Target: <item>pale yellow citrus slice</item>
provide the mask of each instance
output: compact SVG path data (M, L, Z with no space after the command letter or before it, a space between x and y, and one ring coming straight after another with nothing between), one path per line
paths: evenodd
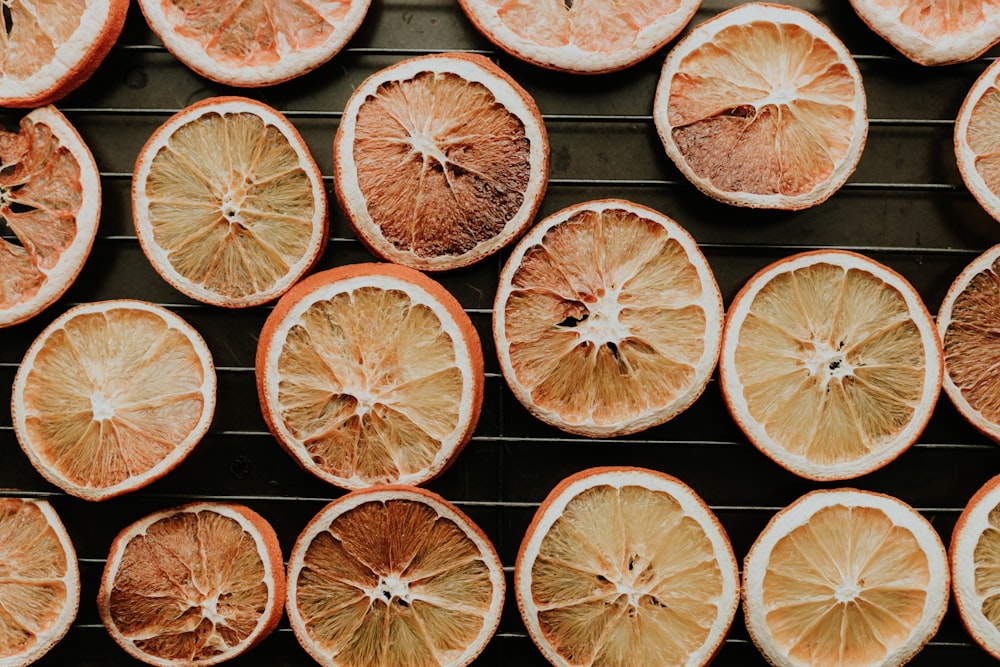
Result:
M90 500L103 500L144 486L168 473L191 451L207 431L213 417L216 394L216 377L209 349L198 333L184 320L164 308L137 300L101 301L74 307L52 322L31 345L18 368L12 391L12 417L16 438L34 466L49 481L73 495Z
M89 254L96 236L101 209L101 183L98 168L88 147L67 119L51 105L34 110L22 118L19 132L0 131L0 162L4 167L0 174L0 231L8 232L0 240L0 327L18 324L36 315L63 295L77 277Z
M76 552L63 524L52 506L45 500L18 498L2 498L0 502L0 559L4 574L0 580L0 665L7 667L22 667L37 661L65 636L77 615L81 587Z
M113 541L103 572L97 601L101 619L111 637L133 658L157 667L205 667L230 660L262 641L276 628L282 616L285 591L284 564L277 537L271 525L255 511L238 504L202 502L157 511L124 528Z
M379 257L422 270L447 270L471 264L499 250L530 226L547 187L549 153L547 133L536 105L524 89L489 60L474 54L436 54L405 60L376 73L356 88L345 108L334 143L334 177L338 199L359 238Z
M282 114L262 103L241 96L203 99L174 115L156 130L139 153L132 185L134 221L140 244L156 271L175 288L194 299L217 306L242 307L257 305L276 299L311 268L325 248L327 227L326 196L321 174L298 131Z
M287 610L290 624L300 644L319 663L327 667L382 667L390 665L429 667L462 667L473 662L494 634L503 608L505 582L502 564L490 540L463 512L436 494L415 487L387 486L349 493L321 510L299 535L289 557Z
M859 70L849 52L832 31L808 12L788 6L750 2L724 12L696 26L668 53L655 94L653 117L667 153L686 178L706 194L721 201L740 206L794 210L813 206L826 200L845 183L854 170L865 144L868 125L865 93Z
M722 298L710 267L693 238L674 221L654 210L623 200L603 200L582 203L559 211L537 224L516 246L501 274L494 307L494 338L503 375L515 396L538 418L569 432L596 437L633 433L671 419L692 404L703 391L715 368L720 344L723 313Z
M743 611L752 640L770 664L780 667L823 665L842 667L896 667L909 661L936 633L948 606L949 570L944 544L932 525L916 510L894 497L851 489L831 489L810 492L777 513L762 531L747 554L743 568Z
M302 467L324 480L350 489L388 483L419 484L443 473L468 441L477 425L483 398L484 374L481 342L466 312L441 285L415 270L394 264L350 264L315 274L302 281L280 300L264 324L257 346L256 379L262 412L273 434Z
M953 593L959 615L968 632L981 647L996 659L1000 660L1000 554L1000 476L989 479L970 499L953 528L949 551Z
M232 86L253 87L268 86L300 76L327 62L344 47L360 26L368 11L371 0L137 0L150 27L174 56L197 73L218 83Z
M616 467L584 470L562 481L543 501L523 539L515 566L515 587L518 605L530 635L545 657L556 667L657 667L706 665L721 647L739 605L738 565L725 530L710 509L692 489L678 479L658 472L638 468Z
M730 307L724 331L720 364L721 387L729 410L750 441L777 463L801 476L817 481L858 477L886 465L916 441L933 412L940 389L943 370L941 347L933 320L915 289L901 275L861 254L833 250L802 253L785 258L761 270L747 282Z
M975 82L967 94L956 119L954 131L954 142L956 158L961 176L969 190L982 207L995 219L1000 221L1000 142L997 138L1000 125L1000 60L987 67Z
M460 0L460 4L473 25L494 44L518 58L542 67L575 73L593 74L617 71L642 61L664 46L688 24L701 4L700 0Z

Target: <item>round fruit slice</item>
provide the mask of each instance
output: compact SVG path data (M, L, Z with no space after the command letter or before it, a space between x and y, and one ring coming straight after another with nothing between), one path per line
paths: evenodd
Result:
M268 86L300 76L327 62L343 48L360 26L369 8L370 0L257 0L250 2L231 0L139 0L139 5L150 27L172 54L198 74L224 85L248 87Z
M780 667L807 665L841 665L845 667L887 667L903 665L936 633L948 605L949 573L945 548L931 524L909 505L889 496L850 489L812 491L776 514L764 529L747 554L743 569L743 610L752 641L771 664Z
M1000 475L989 480L970 500L959 517L952 532L949 556L954 596L960 617L969 633L978 644L995 658L1000 660L1000 589L996 586L1000 578Z
M6 667L23 667L38 660L63 638L77 616L81 589L76 553L67 532L52 506L44 500L13 498L2 498L0 502L0 559L3 563L3 577L0 586L0 663Z
M923 65L945 65L969 61L981 55L1000 39L1000 3L996 0L850 0L851 4L864 23L910 60Z
M654 99L654 121L667 153L687 179L709 196L730 204L752 207L797 210L820 204L842 186L855 169L867 137L866 99L859 70L847 49L831 31L807 11L765 3L745 3L698 25L670 51L663 68Z
M516 560L515 583L518 605L530 635L547 659L558 667L589 665L671 665L693 667L707 664L722 645L740 602L737 562L725 531L706 504L683 482L665 474L637 468L595 468L578 473L562 481L543 502L526 533Z
M204 99L173 116L153 134L140 153L135 167L132 191L135 224L140 244L156 271L175 288L197 300L217 306L242 307L257 305L276 299L309 270L325 248L327 228L326 197L321 175L306 145L292 124L279 112L259 102L241 96Z
M86 304L67 311L44 330L29 348L15 376L12 401L13 426L19 443L37 470L49 481L73 495L90 500L102 500L140 488L168 473L190 452L206 432L213 417L216 393L216 377L210 352L198 333L185 321L161 307L139 301L121 300Z
M412 487L389 486L351 493L329 504L306 526L293 547L288 564L288 597L286 606L291 626L302 647L319 663L328 667L379 667L387 665L419 665L427 667L464 667L476 658L496 631L503 605L505 586L503 567L491 542L465 514L436 494Z
M953 282L941 305L937 319L938 332L943 343L945 373L941 385L961 414L975 427L998 442L1000 438L1000 341L997 334L997 327L1000 320L1000 245L996 245L970 263Z
M276 628L282 616L285 591L284 565L277 537L269 523L257 513L241 505L205 502L157 511L124 528L113 541L104 570L97 602L101 619L112 638L133 658L158 667L206 667L234 658L260 642Z
M756 274L733 299L724 330L720 366L721 386L729 411L752 443L774 461L801 476L815 480L847 479L863 475L888 464L917 440L931 415L940 390L943 367L941 347L932 318L914 288L900 275L863 255L841 251L818 251L797 254L775 263Z
M546 189L549 153L546 131L534 101L514 80L483 56L463 54L437 54L406 60L376 73L357 88L347 104L334 143L334 174L338 198L359 238L379 257L422 270L444 270L469 265L500 249L530 226Z
M957 163L964 182L979 204L995 219L1000 221L1000 142L997 138L996 128L1000 121L1000 61L995 61L977 79L964 100L955 123L954 142Z
M116 41L124 25L130 0L73 0L62 2L47 0L18 0L4 3L2 37L0 41L0 107L32 108L57 101L81 85L94 73Z
M0 327L16 324L31 318L62 296L76 278L89 254L97 232L101 208L101 184L98 169L90 150L64 116L51 105L33 110L22 119L19 133L0 130L0 206L0 265L4 266L0 280Z
M574 73L594 74L620 70L644 60L665 45L687 25L700 5L702 0L533 0L460 0L460 4L471 22L483 35L500 48L518 58L542 67Z
M390 264L355 264L324 271L307 278L283 297L266 321L259 340L256 359L257 385L264 417L276 438L306 470L333 484L350 489L385 483L419 484L443 472L469 440L477 424L483 401L484 371L480 338L459 303L440 285L414 269Z
M556 213L539 223L520 241L501 273L494 310L494 337L502 371L514 395L538 418L568 432L595 437L609 437L633 433L669 420L687 408L702 393L717 363L723 318L722 299L711 269L692 237L675 222L654 210L620 199L585 202Z

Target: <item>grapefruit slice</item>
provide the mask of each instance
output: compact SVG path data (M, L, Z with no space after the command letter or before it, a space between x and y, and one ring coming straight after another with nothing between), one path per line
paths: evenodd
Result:
M973 495L960 515L953 530L949 551L953 593L959 615L971 637L986 651L1000 661L1000 597L996 583L1000 577L1000 475L989 480Z
M955 123L954 140L956 158L961 176L969 190L982 207L995 219L1000 221L1000 143L996 138L996 129L1000 121L1000 60L986 68L970 89L960 109Z

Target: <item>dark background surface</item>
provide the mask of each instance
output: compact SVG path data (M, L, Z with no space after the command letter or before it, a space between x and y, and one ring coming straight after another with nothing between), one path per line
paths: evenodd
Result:
M864 26L845 0L801 0L791 3L811 11L835 30L857 59L865 82L871 125L866 149L850 182L824 204L798 213L751 211L715 203L691 187L666 158L649 115L664 53L617 74L585 77L547 72L498 53L473 29L454 0L374 0L366 21L348 47L325 66L295 81L263 89L231 90L198 77L163 50L134 5L118 44L89 83L58 104L91 147L103 176L104 210L98 238L86 266L66 296L32 321L0 331L0 403L7 404L15 370L28 346L47 323L75 303L114 298L140 298L167 306L195 325L210 345L219 373L218 409L210 432L187 460L161 481L125 497L97 504L66 496L40 478L17 445L6 409L0 413L0 494L48 497L62 516L80 557L84 593L77 620L68 634L38 665L128 665L136 663L112 642L98 620L94 599L107 551L119 529L152 510L201 499L235 500L256 509L276 527L286 557L299 531L325 503L343 493L301 471L268 434L260 413L253 378L255 342L269 307L230 311L197 304L172 289L154 272L139 248L131 221L129 186L134 161L145 140L170 114L195 101L217 94L247 94L284 111L303 134L326 179L331 208L331 237L319 268L372 259L353 236L333 197L331 147L340 112L353 88L372 72L406 57L441 50L472 50L492 56L536 98L551 137L551 182L539 215L591 198L622 197L656 208L684 225L703 247L728 304L745 281L764 265L798 250L832 247L855 249L891 266L912 282L935 313L950 282L971 259L1000 240L1000 225L983 212L961 183L952 149L953 120L968 89L991 59L931 70L908 62ZM750 445L729 418L715 380L691 408L671 422L623 440L595 441L568 436L531 418L506 388L495 358L489 321L496 281L505 253L470 268L435 276L463 303L479 330L486 355L486 403L475 437L448 472L427 486L463 508L494 541L510 576L520 539L541 499L566 475L594 465L640 465L664 471L683 479L717 511L740 559L773 513L807 491L827 485L805 481L779 468ZM944 394L920 442L883 470L845 484L895 495L924 513L947 543L959 512L978 487L1000 470L1000 448L965 424ZM510 593L499 630L477 665L546 665L527 636ZM993 663L967 636L952 606L936 636L912 665L972 665ZM231 665L313 665L283 620L278 631ZM740 611L715 665L727 666L765 664L747 637ZM739 3L732 0L705 0L693 24ZM18 112L0 112L6 127L16 127Z

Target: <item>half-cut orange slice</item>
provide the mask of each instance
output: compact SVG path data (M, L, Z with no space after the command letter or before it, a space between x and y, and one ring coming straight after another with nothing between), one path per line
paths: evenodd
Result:
M954 597L960 617L970 635L981 647L996 659L1000 660L1000 572L1000 475L988 480L969 500L959 517L953 529L949 552Z
M956 158L961 176L969 190L982 207L996 220L1000 221L1000 144L996 129L1000 123L1000 61L995 61L982 72L966 95L955 122L954 143Z

